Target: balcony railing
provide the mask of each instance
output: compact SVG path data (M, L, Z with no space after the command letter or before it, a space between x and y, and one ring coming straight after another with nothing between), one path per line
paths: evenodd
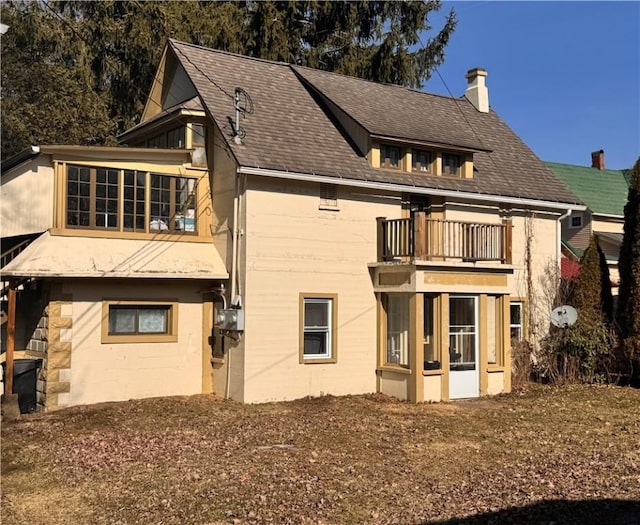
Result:
M473 262L482 261L492 261L507 264L511 264L512 225L510 220L504 220L500 223L477 223L427 218L424 212L416 212L413 218L395 219L378 218L378 261L389 261L398 258L410 258L418 260L428 260L439 261L456 260Z

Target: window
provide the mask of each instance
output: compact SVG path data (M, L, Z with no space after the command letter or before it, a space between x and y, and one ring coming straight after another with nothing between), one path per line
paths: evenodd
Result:
M434 303L436 300L433 296L424 295L424 308L423 327L424 333L423 337L424 351L424 370L437 370L441 369L441 364L439 348L436 345L434 329L435 324L434 319Z
M181 149L185 148L185 128L186 127L182 126L171 130L167 132L167 137L166 142L167 148L172 149Z
M450 361L450 370L476 370L476 352L477 326L476 297L450 297L449 341Z
M510 332L512 341L518 341L522 340L523 336L523 329L522 302L510 302Z
M99 168L93 168L77 166L69 166L67 174L67 225L75 227L96 228L105 228L114 229L118 227L119 197L119 174L118 170Z
M165 176L151 173L150 221L150 231L174 231L195 232L195 179Z
M73 228L108 229L119 231L154 232L161 231L195 233L197 212L196 207L196 178L180 177L129 170L120 170L68 165L66 185L66 226Z
M497 365L502 365L502 353L500 347L500 341L498 328L498 320L501 317L498 308L502 304L498 297L489 295L487 298L486 308L487 346L487 360L488 364Z
M386 301L387 333L386 359L386 364L397 365L405 367L409 367L409 297L405 294L386 294Z
M460 176L460 169L461 165L460 156L455 154L443 153L442 156L442 173L445 175Z
M300 294L301 308L301 322L300 363L306 363L336 362L336 355L337 295L330 295Z
M177 302L173 301L162 302L142 301L131 302L127 301L108 300L103 302L102 343L135 342L177 342Z
M400 169L400 148L395 146L387 145L382 144L380 148L380 167L383 168Z
M414 149L412 152L412 171L425 172L431 172L431 167L432 159L431 152L423 150Z
M575 215L571 216L571 220L570 225L571 228L581 228L583 225L582 218L582 214L577 214L579 215Z
M337 186L334 184L320 184L320 209L328 209L337 210Z

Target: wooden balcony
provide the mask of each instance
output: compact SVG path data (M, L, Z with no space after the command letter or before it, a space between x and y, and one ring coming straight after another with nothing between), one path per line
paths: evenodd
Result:
M391 261L395 259L436 261L497 262L511 265L512 227L511 220L504 220L500 223L477 223L427 218L424 212L416 212L413 218L401 219L387 219L383 217L377 218L378 262Z

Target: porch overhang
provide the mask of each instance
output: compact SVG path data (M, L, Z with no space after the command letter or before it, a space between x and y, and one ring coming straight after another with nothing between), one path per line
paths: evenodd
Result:
M107 278L190 279L228 279L228 274L225 265L213 244L175 241L78 237L53 235L45 232L5 266L0 270L4 278Z
M371 273L375 292L411 292L434 293L472 293L509 294L509 276L514 273L514 266L488 262L448 262L426 261L402 262L374 262L368 265Z

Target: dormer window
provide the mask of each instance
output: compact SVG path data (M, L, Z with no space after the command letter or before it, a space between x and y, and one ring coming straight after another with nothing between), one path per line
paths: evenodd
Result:
M432 172L432 156L430 151L416 149L412 149L412 171L419 172L424 172L428 173Z
M442 171L443 175L456 176L460 176L461 162L460 156L456 154L446 153L442 153Z
M400 167L400 147L384 144L380 148L380 168L399 169Z

